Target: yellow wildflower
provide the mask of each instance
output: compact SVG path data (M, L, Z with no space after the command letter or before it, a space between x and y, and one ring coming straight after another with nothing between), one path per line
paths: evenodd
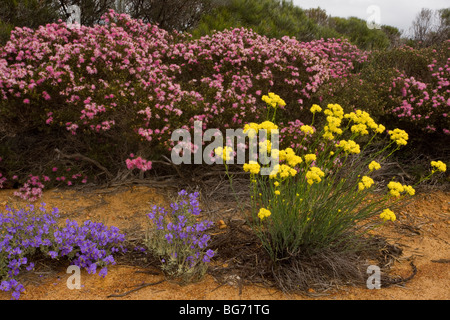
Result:
M446 172L446 164L441 161L431 161L431 165L433 168L432 173L437 172L435 171L442 172Z
M401 183L393 181L390 181L387 186L389 189L390 194L394 196L399 197L401 193L405 191L404 187Z
M392 140L394 140L397 144L398 145L407 145L408 135L404 130L398 129L394 129L393 131L389 131L389 135L390 135Z
M314 129L310 126L308 125L304 125L300 127L300 130L306 134L311 134L311 136L314 132Z
M280 171L279 174L281 178L286 178L292 175L293 176L295 176L297 173L297 171L289 166L284 164L283 163L280 167Z
M383 133L385 129L385 128L384 126L380 124L375 130L376 133Z
M324 173L320 168L316 167L311 167L308 171L305 176L307 180L307 183L311 185L315 182L319 183L320 181L321 183L321 178L323 178L325 174Z
M344 115L344 112L342 107L338 104L328 104L327 106L328 110L327 108L324 112L325 116L326 115L337 117L337 118L342 119Z
M369 134L369 133L367 129L367 125L361 123L359 124L358 124L351 126L351 130L353 133L357 133L363 135Z
M277 189L274 193L276 194L274 195L280 195L280 191L278 190Z
M248 136L251 138L253 138L258 132L259 127L258 124L254 123L249 123L251 124L245 124L243 131L245 133L249 132L248 133Z
M389 220L394 221L396 220L396 216L395 216L394 212L389 209L385 209L380 215L380 218L384 220L384 221L388 221Z
M245 163L243 166L243 170L246 172L250 172L252 174L258 174L260 171L260 166L257 162L253 161L248 162L250 163Z
M291 148L287 148L285 149L280 151L279 154L279 160L281 161L285 161L287 162L289 166L293 167L302 162L303 161L301 157L296 155L293 149Z
M270 121L265 121L258 125L258 129L260 130L265 129L269 134L273 128L274 131L275 130L279 129L277 128L279 127Z
M326 132L322 135L323 137L324 138L328 140L333 140L335 138L331 132L328 131Z
M313 104L311 108L310 107L310 111L313 113L320 112L322 111L322 109L319 105L315 104Z
M316 155L314 154L306 154L304 157L306 162L311 162L316 160Z
M226 146L225 148L219 147L215 148L214 150L216 155L220 157L225 161L229 161L227 160L231 159L231 155L233 154L233 149L230 147Z
M329 131L329 132L338 134L342 134L342 132L343 132L341 128L339 128L341 124L341 119L332 115L328 115L330 116L327 116L327 120L328 124L325 126L324 127L325 132Z
M366 176L363 176L361 180L362 181L358 183L358 189L361 191L365 189L365 188L369 188L373 185L374 181L370 177Z
M360 147L355 141L351 140L345 141L347 140L342 140L335 146L343 148L344 151L346 152L353 153L357 154L360 153Z
M265 141L259 143L260 152L265 152L270 153L271 151L271 142L269 140L265 140Z
M259 211L258 216L262 221L265 218L270 216L271 214L272 213L268 210L264 208L261 208Z
M415 190L412 186L408 185L404 186L402 187L404 187L404 191L408 193L409 195L413 196L415 194Z
M378 170L382 167L381 166L378 162L374 161L372 161L368 166L369 170L371 171L376 170Z
M268 95L264 95L262 96L262 100L267 104L274 108L276 108L280 106L285 106L286 104L284 100L279 96L274 93L270 92L269 91Z

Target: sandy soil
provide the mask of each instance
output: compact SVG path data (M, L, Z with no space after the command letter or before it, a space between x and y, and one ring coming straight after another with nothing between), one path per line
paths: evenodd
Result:
M22 279L26 285L26 292L21 296L21 300L211 300L345 300L450 300L450 193L435 192L416 195L414 202L405 207L398 215L396 222L385 225L376 231L403 249L403 254L392 267L392 273L404 277L411 274L410 260L417 266L417 274L404 285L370 290L364 287L341 287L333 292L317 296L289 295L276 290L255 285L249 285L239 288L232 283L222 286L209 274L200 282L183 286L167 281L146 287L122 297L108 297L126 292L144 283L152 283L163 280L163 276L150 273L143 273L144 269L130 265L118 265L109 267L108 276L104 278L81 271L82 289L68 290L66 283L69 276L64 269L55 270L48 266L40 266L40 272L32 271L24 275ZM97 190L89 193L71 190L52 190L45 193L42 201L48 205L58 207L64 216L78 220L90 219L122 228L130 228L137 223L144 223L150 206L154 204L167 205L168 200L166 189L135 186L128 188ZM0 210L9 200L18 201L12 196L13 190L0 190ZM0 292L0 300L9 300L11 297L9 293ZM215 214L214 219L219 223L220 215Z

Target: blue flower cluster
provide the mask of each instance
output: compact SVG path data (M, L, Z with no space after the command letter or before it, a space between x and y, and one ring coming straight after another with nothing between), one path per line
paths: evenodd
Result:
M195 273L192 269L206 269L206 265L215 254L213 250L206 248L211 237L204 232L212 226L213 222L205 220L199 220L199 216L201 211L198 196L198 192L188 194L184 189L178 193L179 197L178 201L171 203L169 213L164 207L152 206L152 212L147 215L152 223L152 227L149 232L150 236L147 242L148 248L161 258L163 265L163 269L169 274L176 276Z
M49 212L43 202L37 211L33 205L29 205L24 208L16 209L6 206L6 213L0 213L0 291L13 291L12 296L16 300L24 290L23 285L18 282L16 278L22 266L29 270L33 270L34 264L28 259L38 251L54 259L66 257L73 264L86 269L89 274L96 273L97 268L102 267L98 274L103 277L107 274L107 265L116 263L112 254L126 250L123 244L125 237L118 228L114 227L109 228L101 223L97 223L87 220L81 226L75 221L67 220L62 226L58 226L58 209L54 208Z

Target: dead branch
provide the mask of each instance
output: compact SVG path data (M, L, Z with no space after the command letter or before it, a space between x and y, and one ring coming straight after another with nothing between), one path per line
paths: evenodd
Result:
M79 153L77 153L69 155L65 154L59 150L60 149L54 148L55 152L57 152L60 157L70 159L74 159L78 160L78 159L86 161L91 163L97 167L101 170L111 179L113 178L113 176L109 171L108 169L103 166L97 161L83 155Z

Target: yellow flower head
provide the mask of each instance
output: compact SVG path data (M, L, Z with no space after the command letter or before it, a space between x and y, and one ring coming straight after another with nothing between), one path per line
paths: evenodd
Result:
M397 144L398 145L407 145L408 135L404 130L398 129L394 129L393 131L389 131L389 135L390 135L392 140L394 140Z
M384 221L388 221L389 220L394 221L396 220L396 216L395 216L394 212L389 209L385 209L380 215L380 218L384 220Z
M402 187L404 187L404 191L410 195L413 196L415 194L415 190L412 186L408 185L404 186Z
M273 130L277 130L278 128L279 127L270 121L265 121L258 125L258 129L260 130L264 130L263 129L267 131L267 133L270 133L272 129Z
M271 92L269 92L268 95L264 95L262 96L262 100L268 105L274 108L276 108L280 106L285 106L286 104L284 100L280 98L281 97Z
M310 167L308 171L305 176L307 180L307 183L311 185L315 182L317 183L321 182L321 178L323 178L325 174L324 173L320 168L316 167Z
M446 164L441 161L431 161L431 165L433 168L432 173L437 172L435 171L442 172L446 172Z
M251 122L253 123L245 124L243 131L245 133L249 132L248 133L249 138L253 138L258 132L259 126L258 124Z
M374 161L372 161L368 166L369 170L371 171L376 170L378 170L382 167L381 166L378 162Z
M304 157L306 162L311 162L316 160L316 155L314 154L306 154Z
M325 126L324 127L325 132L329 132L338 134L342 134L342 132L343 132L341 128L339 128L341 124L341 118L333 116L334 115L328 115L326 119L328 124Z
M388 186L390 194L394 196L399 197L401 193L405 191L404 187L401 183L393 181L389 182L387 186Z
M271 151L271 147L272 145L270 141L269 140L265 140L265 141L259 143L260 152L265 152L270 153Z
M375 130L376 133L383 133L385 129L385 128L384 126L380 124L380 126L379 124Z
M243 166L243 170L246 172L250 172L252 174L258 174L260 171L260 166L257 162L253 161L248 162L250 163L245 163Z
M311 108L310 107L310 111L313 113L320 112L322 111L322 109L319 105L315 104L313 104Z
M367 129L367 125L366 125L362 123L358 124L351 126L351 131L358 134L365 135L369 134L368 130Z
M308 125L304 125L300 127L300 130L306 134L310 134L310 135L314 134L314 129L310 126Z
M329 104L328 103L327 108L324 112L325 115L333 116L338 118L341 119L344 117L344 112L342 107L338 104Z
M326 132L322 135L324 139L331 140L333 140L335 138L331 132L328 131Z
M223 147L218 147L214 149L216 155L220 157L225 161L227 161L232 158L231 157L234 151L233 150L231 147L225 146L227 147L221 148Z
M272 213L268 210L264 208L261 208L259 211L258 216L262 221L265 218L270 216L271 214Z
M367 176L363 176L361 180L362 181L358 183L358 189L361 191L367 188L367 189L371 187L374 183L373 179Z
M280 195L280 191L278 190L277 190L273 193L276 195Z
M345 141L347 140L342 140L335 146L342 148L345 152L358 154L359 152L360 154L360 147L355 141L351 140Z

